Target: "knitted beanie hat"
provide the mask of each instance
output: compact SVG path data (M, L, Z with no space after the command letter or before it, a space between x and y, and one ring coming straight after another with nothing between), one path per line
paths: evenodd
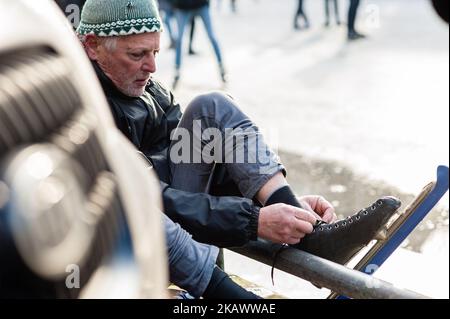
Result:
M81 35L94 34L101 37L130 35L151 32L162 32L162 24L157 5L155 0L87 0L82 11L80 24L77 29L77 33Z

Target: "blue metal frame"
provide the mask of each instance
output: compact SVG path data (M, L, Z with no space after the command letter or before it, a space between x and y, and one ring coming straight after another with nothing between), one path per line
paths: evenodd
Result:
M389 257L401 244L434 207L449 189L449 168L445 166L439 166L437 170L437 178L436 183L433 189L411 215L391 237L386 240L386 242L380 250L369 260L367 264L381 266ZM373 268L369 269L365 267L359 271L361 271L367 274L371 275L375 272ZM336 299L348 299L344 296L340 296Z

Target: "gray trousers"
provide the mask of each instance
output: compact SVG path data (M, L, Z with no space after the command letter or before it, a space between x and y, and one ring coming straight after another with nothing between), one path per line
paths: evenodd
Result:
M233 99L221 93L210 93L195 98L186 109L174 135L178 139L172 138L170 153L170 167L172 178L171 187L185 191L194 192L205 192L215 165L220 164L237 187L241 195L252 200L262 186L277 173L285 170L278 157L267 145L259 129L239 108ZM182 146L184 154L188 148L190 154L179 155ZM185 141L188 134L189 140Z

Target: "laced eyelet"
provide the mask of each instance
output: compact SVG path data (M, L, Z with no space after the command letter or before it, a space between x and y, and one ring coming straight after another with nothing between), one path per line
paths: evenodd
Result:
M320 226L319 231L323 231L323 228L321 227Z

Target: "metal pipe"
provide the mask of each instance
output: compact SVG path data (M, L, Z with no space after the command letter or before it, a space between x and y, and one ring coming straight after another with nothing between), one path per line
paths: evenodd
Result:
M319 287L327 288L333 291L350 298L361 299L429 299L429 297L407 290L398 288L389 283L366 274L346 267L313 255L297 249L289 248L283 249L282 245L270 243L261 240L256 242L252 242L243 247L230 249L233 251L268 265L273 266L274 258L278 252L275 268L276 268L306 280Z

